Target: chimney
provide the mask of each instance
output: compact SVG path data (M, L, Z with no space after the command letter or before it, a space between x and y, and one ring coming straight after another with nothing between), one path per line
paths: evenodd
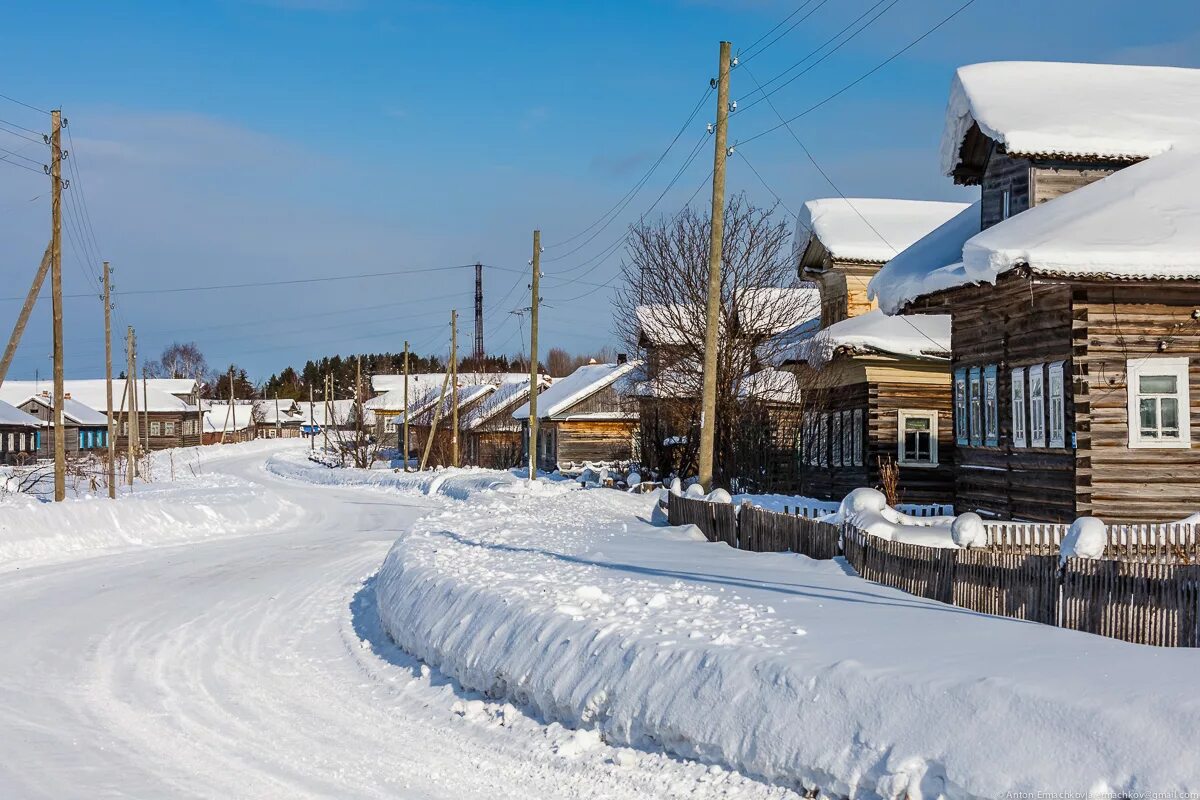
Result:
M69 392L65 392L64 395L64 399L66 400L70 400L71 398L71 393Z
M627 363L627 355L624 353L618 353L617 356L617 364L620 365Z
M40 393L42 397L49 398L50 394L49 390L44 390Z

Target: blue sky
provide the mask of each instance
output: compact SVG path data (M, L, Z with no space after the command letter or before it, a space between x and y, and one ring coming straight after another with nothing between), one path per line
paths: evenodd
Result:
M374 0L226 0L170 2L113 2L8 3L0 69L0 92L40 108L61 105L70 122L80 195L95 231L95 246L66 242L66 293L94 293L84 250L113 260L118 291L253 282L482 263L508 269L526 268L534 226L551 245L580 232L629 190L678 129L714 74L719 39L745 49L803 0L650 0L646 2L378 2ZM953 200L965 195L937 173L936 154L947 88L955 65L977 61L1028 58L1200 66L1200 4L1175 0L1136 5L1112 0L978 0L961 15L876 74L797 124L795 129L844 193ZM422 352L445 351L449 308L458 307L470 335L472 271L449 271L278 287L120 297L117 326L136 325L143 354L155 355L172 340L196 340L215 366L237 362L257 377L329 352L400 350L406 337ZM594 268L554 276L606 250L664 189L714 113L708 104L667 160L613 224L575 254L563 255L582 240L547 252L542 342L583 351L614 342L608 289L579 297L617 274L620 251ZM964 0L898 0L874 25L772 99L783 114L796 113L854 79L957 8ZM5 299L23 295L49 235L48 178L0 163L0 249ZM735 99L789 66L875 4L873 0L810 0L811 17L732 76ZM739 148L790 208L833 192L784 130ZM67 299L67 370L82 377L103 374L101 309L92 298ZM517 272L487 271L489 350L519 351L517 308L525 282ZM16 379L49 374L49 302L43 298L10 374ZM702 185L712 159L709 143L654 211L673 212ZM749 137L779 122L765 103L731 118L730 140ZM764 203L774 202L740 157L730 162L729 187ZM49 125L44 115L0 99L0 120L40 131ZM2 132L0 146L40 161L45 148ZM5 336L20 302L0 300Z

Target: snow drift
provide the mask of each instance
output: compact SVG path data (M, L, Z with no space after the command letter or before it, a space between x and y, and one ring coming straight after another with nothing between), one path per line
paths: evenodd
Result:
M427 517L395 543L377 575L376 590L382 625L401 647L465 685L496 698L519 703L551 721L599 733L612 744L664 749L680 756L724 764L781 784L857 798L992 797L1020 791L1200 791L1200 772L1191 741L1200 701L1185 689L1200 663L1200 652L1155 649L958 609L860 580L840 561L819 562L788 554L752 554L701 541L690 531L647 524L654 498L604 490L527 492L525 483L506 473L452 471L434 476L386 478L400 490L454 494L468 499ZM369 473L339 470L337 481L384 481ZM292 464L292 476L317 478L322 468ZM463 492L466 480L486 489Z

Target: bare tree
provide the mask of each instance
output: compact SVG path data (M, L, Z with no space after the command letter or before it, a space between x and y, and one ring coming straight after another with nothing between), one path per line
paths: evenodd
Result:
M708 278L709 216L688 207L675 216L641 224L632 229L615 302L615 317L626 350L643 356L643 429L649 416L669 425L643 432L643 456L668 447L672 448L671 467L684 474L692 468L699 420ZM716 480L728 486L735 465L737 437L733 435L757 389L745 379L768 365L777 364L796 343L796 332L819 314L819 300L814 289L799 282L790 255L788 225L770 209L755 207L738 194L726 206L719 316L717 456Z

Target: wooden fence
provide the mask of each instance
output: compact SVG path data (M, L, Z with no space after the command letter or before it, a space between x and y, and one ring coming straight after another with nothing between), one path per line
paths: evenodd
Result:
M1012 550L940 548L883 540L849 525L840 526L744 504L740 507L669 494L668 515L671 524L696 524L709 540L756 552L792 552L827 560L842 554L861 577L926 598L979 612L1062 627L1148 645L1200 647L1200 565L1195 561L1196 540L1191 526L1140 526L1133 530L1109 529L1109 543L1124 560L1067 559L1060 567L1058 526L1029 526L1023 539L1019 533L1000 543Z
M1107 525L1107 542L1104 555L1113 559L1154 563L1200 564L1200 542L1197 538L1195 525L1184 523L1155 523L1139 525ZM1062 541L1071 527L1067 524L984 521L984 526L988 533L988 550L998 553L1025 554L1059 554Z

